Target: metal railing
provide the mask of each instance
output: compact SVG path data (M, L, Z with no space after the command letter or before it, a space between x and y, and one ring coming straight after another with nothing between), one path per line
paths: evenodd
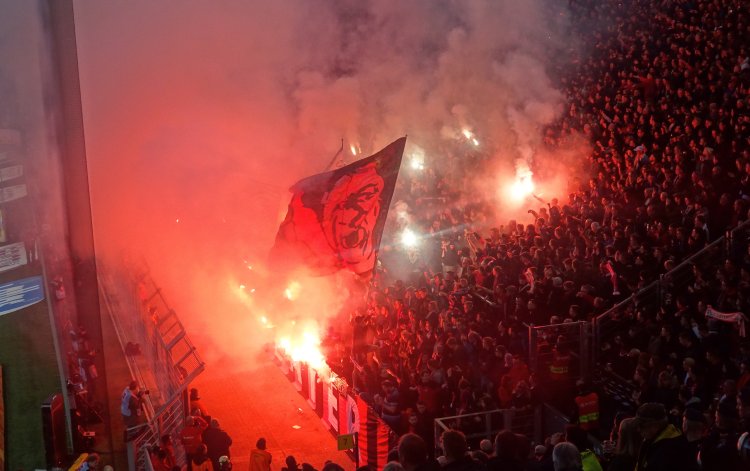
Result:
M188 413L185 392L188 386L204 369L204 364L186 333L174 310L170 307L161 291L152 280L145 264L141 265L140 269L122 268L114 269L99 263L101 297L112 321L118 340L123 351L132 377L142 386L150 390L151 394L143 396L146 423L126 431L129 465L129 471L149 469L148 450L158 444L161 435L170 435L176 438L176 433L183 425L184 419ZM180 446L175 446L179 465L184 462L184 454Z
M536 443L543 443L545 438L555 433L564 432L569 422L568 418L558 410L548 404L540 404L530 411L520 411L513 409L499 409L434 419L435 456L441 455L440 442L440 437L446 430L459 430L464 433L469 443L475 443L483 439L494 441L495 436L501 431L505 430L524 435Z
M508 430L534 438L538 442L542 439L542 407L538 406L530 411L521 411L513 409L499 409L439 418L434 420L435 448L436 456L441 454L440 439L442 433L448 430L458 430L464 433L468 442L472 443L484 439L493 440L495 435L502 430Z
M160 444L160 440L163 435L170 435L174 444L175 457L178 464L185 464L186 460L184 450L180 443L177 433L182 427L186 412L185 401L179 396L174 398L155 413L154 418L148 422L138 427L128 430L135 436L127 444L127 452L130 471L136 470L141 471L148 471L152 470L149 451L154 447Z
M718 258L733 258L738 257L747 241L747 234L750 229L750 220L742 223L724 235L689 257L668 272L662 275L658 279L628 298L598 316L592 320L593 341L592 360L597 358L604 342L611 340L616 332L621 331L622 325L634 322L636 309L657 309L665 305L670 305L673 301L670 296L673 289L677 287L684 287L692 278L692 265L703 267L714 265Z

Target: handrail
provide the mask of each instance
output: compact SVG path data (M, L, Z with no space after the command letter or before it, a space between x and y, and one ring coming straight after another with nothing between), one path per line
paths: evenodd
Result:
M692 263L698 258L721 244L727 242L727 234L731 235L729 241L733 240L733 235L738 231L750 226L750 219L739 224L733 229L725 231L725 235L718 238L684 260L679 264L642 289L628 297L601 314L592 319L592 329L594 337L594 347L597 352L601 342L598 326L606 319L611 317L628 303L632 302L649 291L655 288L659 288L663 280L672 276Z
M601 321L600 320L610 316L622 307L631 302L637 298L642 294L654 288L658 284L660 280L656 279L648 285L637 292L632 294L628 297L612 307L603 313L593 318L597 321Z

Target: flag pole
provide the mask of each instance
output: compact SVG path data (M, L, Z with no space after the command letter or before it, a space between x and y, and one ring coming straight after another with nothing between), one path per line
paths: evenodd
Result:
M333 157L328 165L325 170L326 171L330 170L333 166L335 163L338 156L342 153L344 146L344 140L345 139L341 138L341 144L340 148Z

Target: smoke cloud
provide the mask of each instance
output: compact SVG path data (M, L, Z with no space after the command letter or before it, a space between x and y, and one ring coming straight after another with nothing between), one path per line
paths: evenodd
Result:
M550 74L552 63L567 53L567 16L559 2L536 0L309 1L301 2L157 2L138 0L127 2L75 2L81 81L98 255L117 259L124 250L143 254L193 336L200 335L218 348L202 350L240 357L266 339L258 317L284 317L286 308L262 309L252 296L280 288L267 285L275 270L263 263L289 199L288 187L299 178L325 170L343 140L346 162L376 151L402 135L408 135L405 165L412 150L420 153L425 166L437 166L451 145L467 145L462 130L471 130L483 152L492 155L496 173L471 183L476 192L496 192L497 185L514 178L516 167L528 169L538 155L542 127L559 116L563 99ZM321 319L336 295L336 285L306 291L308 316Z

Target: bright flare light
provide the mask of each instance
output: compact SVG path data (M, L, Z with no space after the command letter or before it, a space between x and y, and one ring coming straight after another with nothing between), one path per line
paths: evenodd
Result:
M479 142L473 132L468 129L464 129L461 131L464 137L472 144L476 147L480 146L479 145Z
M305 331L300 338L292 339L289 337L283 337L279 339L278 345L291 357L293 361L301 361L306 363L320 372L328 369L325 359L320 349L321 340L317 334L311 331Z
M415 157L411 159L411 168L415 170L421 170L425 169L424 162Z
M404 246L408 248L412 248L416 247L419 243L419 237L411 230L407 228L403 232L401 236L401 241Z
M288 300L293 301L298 298L300 292L301 286L298 282L292 281L284 291L284 295Z
M517 176L515 181L510 186L508 192L510 197L514 200L519 202L524 200L533 193L535 186L533 182L531 171Z
M350 150L353 156L359 155L360 151L357 145L351 144L350 146Z

